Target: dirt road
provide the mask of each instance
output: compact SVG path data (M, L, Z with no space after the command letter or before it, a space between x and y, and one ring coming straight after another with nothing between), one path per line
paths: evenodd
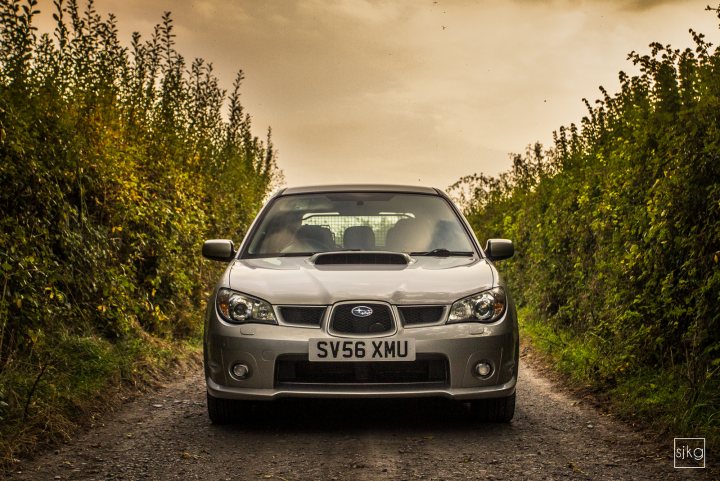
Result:
M18 466L10 480L269 480L560 480L631 480L712 479L717 472L673 469L671 445L659 451L656 446L614 420L564 394L557 393L552 384L526 364L521 367L516 418L510 425L477 424L470 421L463 405L439 400L351 402L287 400L248 414L247 423L231 426L213 427L206 416L203 381L201 372L127 405L105 419L102 424L55 451Z

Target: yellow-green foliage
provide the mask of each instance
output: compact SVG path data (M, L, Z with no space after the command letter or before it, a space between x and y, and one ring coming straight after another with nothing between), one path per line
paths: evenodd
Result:
M175 49L171 17L167 13L146 42L136 33L127 49L119 41L114 17L102 19L90 3L81 10L75 0L55 0L55 32L39 35L31 21L37 13L35 0L7 0L0 5L0 317L0 436L10 436L18 426L29 424L41 403L70 404L76 394L80 400L103 386L104 379L133 377L122 369L132 364L133 356L160 339L169 340L196 336L201 326L200 302L209 278L199 254L204 238L239 238L278 175L269 134L265 142L251 135L251 120L239 103L240 72L229 95L220 88L210 65L199 59L188 66ZM225 106L229 107L226 119L220 114Z
M601 387L629 393L632 382L652 378L676 391L678 402L664 405L651 396L634 396L635 412L684 413L669 425L686 427L685 435L695 434L693 422L708 433L720 425L720 50L712 48L702 35L691 31L696 47L681 51L655 43L647 56L632 52L629 58L639 72L633 76L620 72L621 91L613 95L601 88L603 97L592 106L586 101L588 113L579 126L561 127L550 150L536 145L513 157L513 169L497 178L472 174L451 187L480 237L511 237L516 243L517 255L502 266L518 299L548 328L529 330L546 350L556 355L561 368Z

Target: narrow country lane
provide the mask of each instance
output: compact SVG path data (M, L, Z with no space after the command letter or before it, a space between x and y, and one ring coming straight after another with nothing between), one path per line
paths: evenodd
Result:
M524 362L518 392L518 409L511 425L478 424L470 421L463 405L440 400L385 401L357 402L288 400L248 413L247 423L218 427L210 424L205 412L204 383L200 372L123 407L119 412L107 416L104 423L51 453L19 465L9 480L215 480L464 480L638 480L713 479L710 470L674 470L671 446L659 452L655 445L613 419L554 389L553 385Z

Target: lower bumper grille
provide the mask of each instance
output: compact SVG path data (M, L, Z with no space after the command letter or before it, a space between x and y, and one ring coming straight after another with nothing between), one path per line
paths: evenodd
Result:
M447 359L443 357L418 355L418 360L407 362L398 361L388 362L309 362L306 356L282 356L276 362L275 383L276 387L299 385L333 385L337 386L350 385L364 386L373 385L423 385L430 384L438 386L449 385L449 369Z

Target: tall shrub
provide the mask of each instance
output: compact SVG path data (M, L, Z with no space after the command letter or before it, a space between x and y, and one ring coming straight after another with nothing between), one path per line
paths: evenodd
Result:
M127 47L119 40L115 16L101 17L90 0L83 9L75 0L54 0L54 32L40 35L32 23L38 13L36 0L8 0L0 3L0 272L0 426L0 435L32 415L34 403L58 395L63 374L81 375L72 359L86 354L88 362L103 356L113 345L153 339L179 339L196 334L201 326L200 300L207 285L199 253L203 238L240 236L278 175L269 131L264 141L251 134L251 118L240 105L241 72L228 96L213 73L212 65L199 59L189 64L175 49L173 23L168 12L147 41L135 33Z
M463 178L450 189L465 207L467 215L480 237L505 236L515 239L519 254L504 267L519 299L555 330L579 339L595 354L586 358L587 364L573 366L587 378L610 388L623 379L650 369L667 371L668 378L684 386L685 413L702 409L709 420L720 411L720 237L720 50L711 46L702 34L691 31L695 46L681 51L658 43L651 44L649 54L630 53L629 58L638 71L637 75L619 74L620 90L613 95L601 88L602 97L592 105L586 101L588 113L579 124L559 129L549 150L536 145L513 157L513 168L497 178L475 175Z

